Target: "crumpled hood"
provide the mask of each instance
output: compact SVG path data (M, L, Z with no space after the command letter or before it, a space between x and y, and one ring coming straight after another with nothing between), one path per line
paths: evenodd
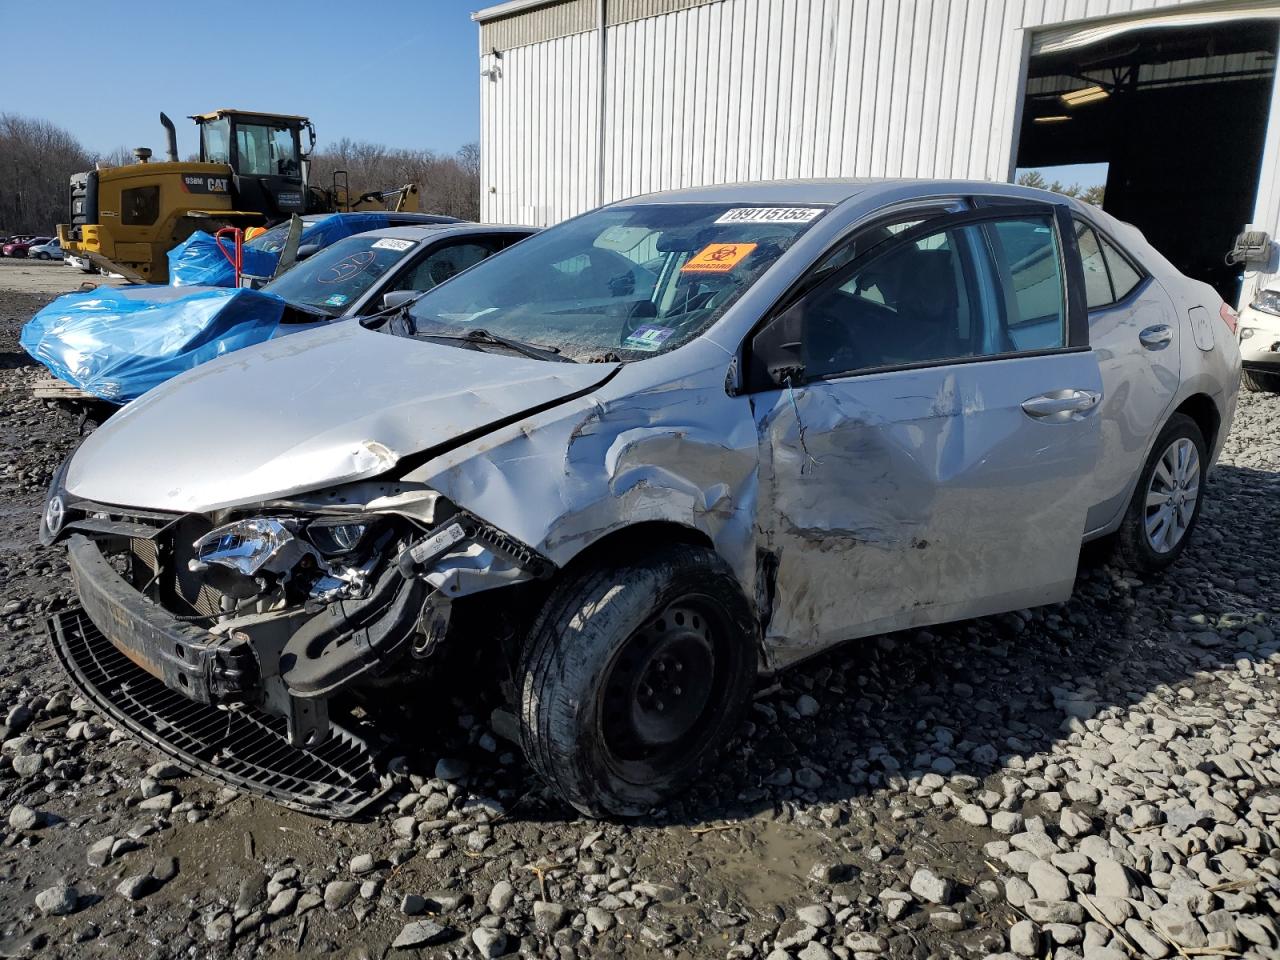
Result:
M588 389L608 378L618 365L557 363L407 339L364 329L357 322L343 322L235 352L171 380L121 410L83 442L70 463L64 483L72 497L143 509L200 512L268 499L380 474L406 455L423 451L527 410Z

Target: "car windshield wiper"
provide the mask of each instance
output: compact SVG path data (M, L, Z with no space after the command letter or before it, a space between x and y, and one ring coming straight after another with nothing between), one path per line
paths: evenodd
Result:
M528 343L501 336L481 328L472 328L461 334L430 332L419 332L415 334L418 338L427 339L468 342L479 344L489 344L504 347L534 359L573 363L578 362L561 354L559 348Z

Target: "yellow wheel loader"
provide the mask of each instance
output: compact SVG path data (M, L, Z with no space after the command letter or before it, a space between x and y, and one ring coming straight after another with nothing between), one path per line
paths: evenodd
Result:
M167 161L150 163L151 151L144 147L134 151L138 163L77 174L71 178L70 223L58 225L58 235L65 253L139 284L168 282L167 252L200 229L212 234L222 227L270 226L295 214L380 209L417 210L419 189L413 183L392 191L366 193L353 203L348 190L338 185L338 174L329 190L309 184L309 155L316 139L313 125L307 117L227 109L192 116L200 131L199 162L179 161L175 126L163 112L159 118L167 133Z

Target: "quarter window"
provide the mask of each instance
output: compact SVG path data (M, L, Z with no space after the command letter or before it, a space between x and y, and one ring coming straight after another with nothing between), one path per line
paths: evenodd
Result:
M1087 305L1090 310L1100 309L1123 300L1141 283L1143 276L1134 266L1128 257L1106 238L1082 221L1076 220L1075 227L1085 280Z
M1137 287L1142 280L1142 276L1119 250L1104 237L1101 241L1104 255L1111 279L1116 301L1123 300Z

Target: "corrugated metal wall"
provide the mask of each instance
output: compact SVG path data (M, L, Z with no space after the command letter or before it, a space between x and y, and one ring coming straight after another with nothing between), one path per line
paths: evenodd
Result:
M721 0L607 27L603 201L671 187L776 177L865 176L945 176L1002 180L1009 176L1028 46L1034 28L1182 5L1193 0ZM502 52L501 79L484 81L482 151L485 220L552 223L597 204L596 57L599 39L594 31ZM1259 213L1274 229L1280 216L1280 131L1273 122Z

